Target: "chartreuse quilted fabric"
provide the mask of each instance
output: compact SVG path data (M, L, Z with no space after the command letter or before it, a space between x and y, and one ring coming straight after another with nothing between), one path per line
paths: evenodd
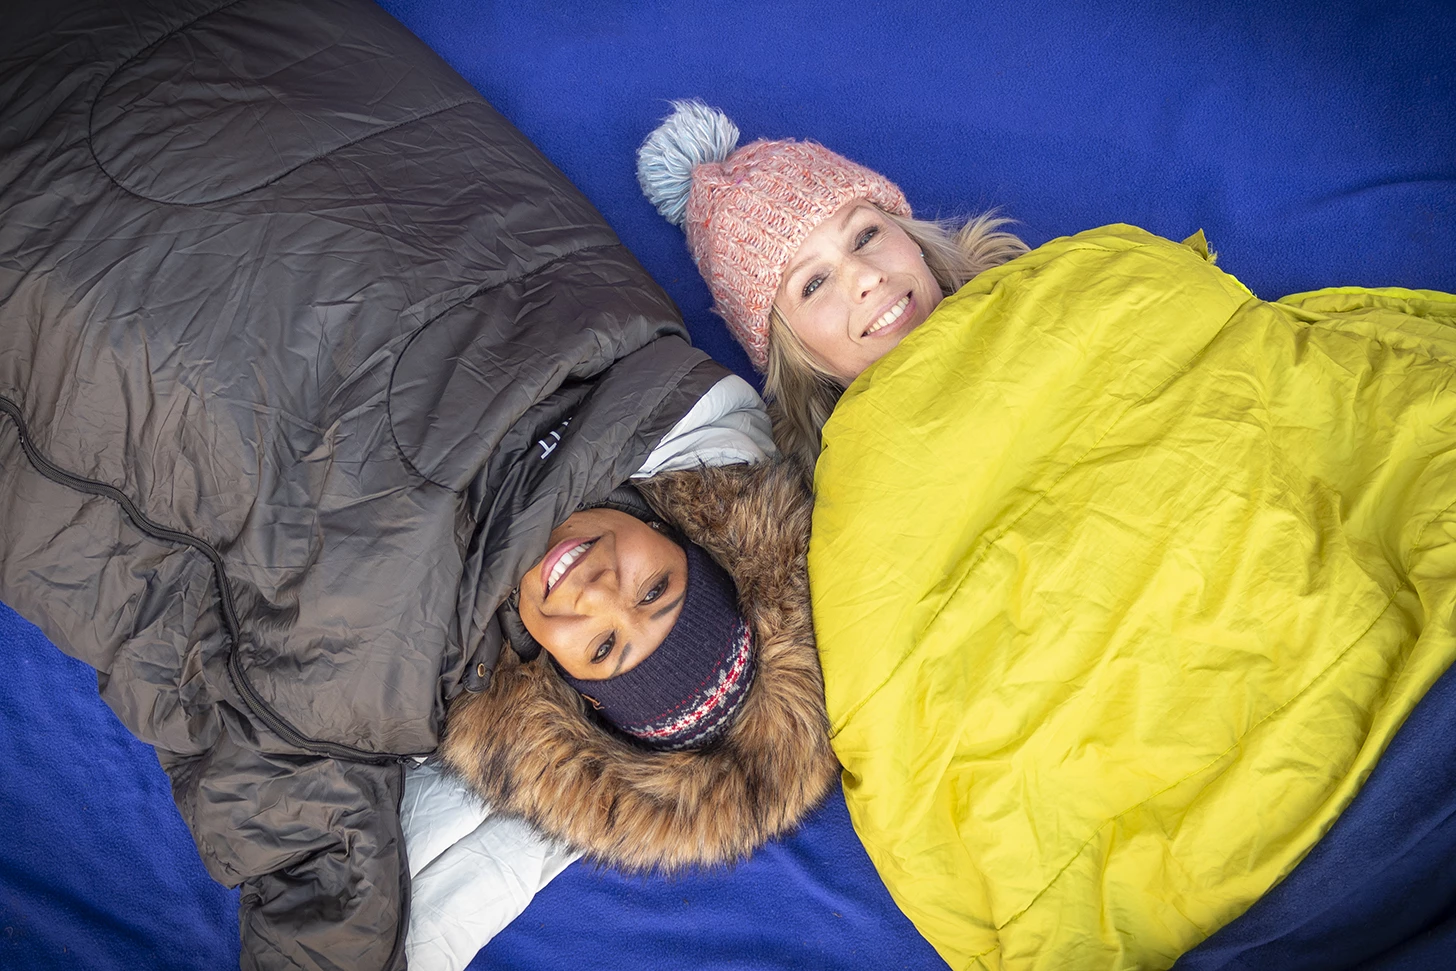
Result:
M1331 289L1266 303L1212 263L1201 234L1180 245L1122 225L1057 240L975 279L850 388L826 429L809 566L831 724L853 822L894 898L953 968L1159 969L1241 912L1295 865L1347 805L1412 707L1456 655L1456 297L1431 291Z

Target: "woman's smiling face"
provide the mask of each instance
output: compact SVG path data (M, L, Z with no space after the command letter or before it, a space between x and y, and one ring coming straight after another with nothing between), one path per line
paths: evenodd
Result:
M687 556L676 542L634 517L608 507L577 511L551 533L548 552L520 579L518 608L522 623L539 644L573 677L582 680L601 680L629 671L657 649L676 623L686 590Z
M821 366L847 384L896 345L908 333L924 321L942 299L942 292L915 242L877 207L863 199L848 203L808 235L787 266L773 303L785 323Z

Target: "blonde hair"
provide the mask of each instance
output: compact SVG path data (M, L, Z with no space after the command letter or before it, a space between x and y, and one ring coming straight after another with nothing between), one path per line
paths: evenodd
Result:
M811 475L821 447L821 432L846 386L819 363L789 327L775 307L769 313L768 350L764 387L771 417L775 441L782 453L800 462L806 475ZM981 272L1027 252L1028 248L1018 237L999 228L1013 221L989 212L971 219L959 228L950 220L922 220L886 213L886 217L920 246L927 264L945 296L949 296Z

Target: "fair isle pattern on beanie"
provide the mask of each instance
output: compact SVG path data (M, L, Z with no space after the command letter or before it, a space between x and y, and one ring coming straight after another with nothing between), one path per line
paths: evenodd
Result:
M689 248L714 297L715 308L760 373L767 367L768 315L785 269L807 235L851 201L865 199L887 212L908 217L912 211L901 190L886 178L813 142L757 141L734 152L723 162L697 165L687 203L685 229Z
M746 697L754 675L751 632L747 624L740 621L730 642L730 650L720 661L715 672L699 686L698 691L671 710L647 722L618 725L620 729L654 747L670 751L701 747L717 738L731 724Z

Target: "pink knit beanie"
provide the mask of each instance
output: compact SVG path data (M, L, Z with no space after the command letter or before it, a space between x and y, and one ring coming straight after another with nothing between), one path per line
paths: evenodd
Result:
M784 270L807 235L847 203L862 198L891 213L908 217L912 212L901 190L884 177L813 142L759 140L735 151L739 131L725 115L696 100L673 102L674 112L646 139L638 152L638 178L644 192L666 219L684 228L689 249L713 296L716 310L761 373L767 366L769 313Z

